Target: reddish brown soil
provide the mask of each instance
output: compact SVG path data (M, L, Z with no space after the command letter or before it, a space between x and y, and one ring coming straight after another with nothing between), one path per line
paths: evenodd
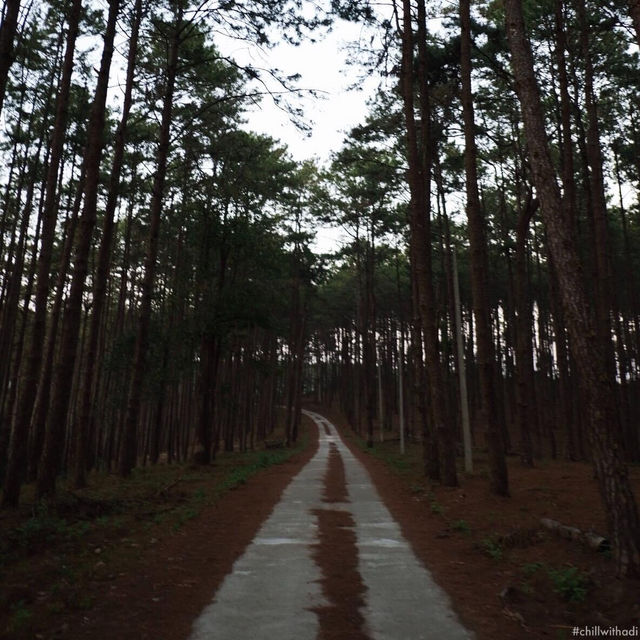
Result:
M417 555L451 597L454 607L467 627L476 633L478 640L520 640L524 638L571 638L574 626L598 625L605 627L616 625L624 629L640 626L640 581L616 579L612 560L577 543L563 539L540 527L540 517L551 518L584 530L606 531L605 516L590 464L546 461L533 469L524 468L515 458L509 461L511 498L500 498L489 493L486 472L483 468L469 478L462 475L460 488L428 487L421 476L418 465L406 472L394 471L387 463L356 445L354 437L339 414L317 408L339 427L353 453L367 468L378 491ZM573 571L572 567L587 579L584 601L574 603L553 590L557 588L547 571ZM631 476L637 497L640 492L640 468L631 468Z
M353 516L346 511L328 508L314 510L313 514L317 517L319 542L314 547L313 556L322 574L321 582L323 594L328 601L328 605L314 609L318 615L320 628L319 640L370 640L363 628L364 620L361 610L364 604L363 598L366 589L358 569L358 556ZM348 501L344 464L335 444L330 443L328 467L324 480L323 502L332 504Z
M519 640L523 638L570 638L573 624L629 627L640 620L640 582L614 579L612 560L539 528L539 518L550 517L581 528L604 531L604 515L589 464L547 462L534 469L523 469L516 460L510 460L511 499L492 497L482 466L456 489L428 486L415 466L395 471L385 462L359 448L337 415L322 411L348 436L349 447L367 468L382 497L416 553L447 592L464 623L475 631L479 640ZM96 578L83 587L92 606L48 615L47 629L37 625L31 639L110 640L185 640L196 617L211 600L214 593L277 502L285 486L315 452L315 445L285 464L266 469L188 522L175 534L150 543L148 533L126 538L131 554L109 573L96 571ZM314 551L323 575L323 590L330 604L320 614L323 638L365 639L359 609L365 589L358 573L355 540L349 515L330 505L347 499L340 456L332 452L324 497L328 508L318 510L321 543ZM554 591L547 569L568 569L571 565L588 577L584 602L569 602ZM640 486L640 468L630 470L636 489ZM34 571L45 561L34 556Z
M346 483L344 464L336 446L334 443L330 443L327 473L324 480L323 502L335 503L344 502L349 501Z
M223 495L216 504L204 509L198 517L184 524L177 533L150 543L148 534L126 539L134 552L127 558L119 557L119 567L110 567L111 573L84 585L85 597L96 604L86 611L70 611L66 609L52 618L56 625L49 630L41 629L36 621L34 635L28 635L29 639L92 640L183 640L189 636L192 622L211 601L216 590L270 513L293 476L308 462L317 449L317 429L313 428L314 436L308 449L285 462L265 469L237 488ZM6 633L0 637L14 639L14 634ZM38 559L34 557L34 570L38 570Z
M330 509L318 509L313 512L317 518L319 542L314 549L313 556L322 573L321 583L323 594L328 601L328 605L313 609L318 615L320 628L319 640L371 640L363 629L364 619L361 610L364 604L363 595L367 592L358 570L358 557L353 518L349 512Z

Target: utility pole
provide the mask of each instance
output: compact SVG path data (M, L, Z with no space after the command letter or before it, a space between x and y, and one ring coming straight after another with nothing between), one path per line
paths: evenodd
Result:
M405 453L405 429L404 406L403 379L404 342L404 335L401 330L400 339L400 343L398 363L399 363L398 369L399 375L398 384L399 406L399 420L400 442L400 452L403 456Z
M380 438L380 442L383 443L384 441L384 419L383 406L382 383L382 367L381 354L379 350L378 357L378 381L377 379L378 385L379 413Z
M458 273L456 253L455 249L452 249L452 259L454 287L455 326L458 364L458 371L460 391L460 399L462 419L462 425L464 448L465 473L473 473L473 465L471 445L471 436L468 403L468 396L466 380L466 373L464 357L461 310Z

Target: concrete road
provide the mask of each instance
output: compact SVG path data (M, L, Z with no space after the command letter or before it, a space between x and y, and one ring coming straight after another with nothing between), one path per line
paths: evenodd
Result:
M344 464L349 501L332 504L331 508L349 511L354 522L357 540L358 570L366 587L364 607L360 611L365 620L363 632L373 640L460 640L474 637L464 628L451 609L447 596L435 583L413 552L378 495L365 469L352 455L331 423L318 413L306 412L319 426L320 439L318 452L288 486L274 510L221 586L211 603L194 623L190 640L316 640L320 629L318 616L314 609L329 605L322 593L320 568L315 563L312 548L318 544L316 510L327 507L322 498L331 442L335 444Z

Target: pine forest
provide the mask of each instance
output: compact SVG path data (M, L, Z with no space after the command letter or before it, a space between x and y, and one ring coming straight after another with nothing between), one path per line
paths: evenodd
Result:
M488 639L564 637L590 623L637 630L640 623L640 199L640 2L636 0L386 0L382 3L348 0L4 0L0 36L0 579L0 630L5 638L263 638L248 632L187 632L240 553L228 547L236 535L234 509L255 517L255 532L279 498L277 468L290 479L315 449L329 452L323 501L358 503L343 439L369 472L415 550L429 536L424 562L448 592L464 626ZM143 575L151 560L120 570L102 552L134 539L171 540L204 532L207 508L231 514L208 523L230 564L190 605L175 605L190 622L144 636L138 623L114 633L105 607L99 632L78 621L100 610L96 575ZM313 104L325 101L310 78L229 53L233 48L260 51L318 41L348 25L358 27L363 37L349 45L349 74L377 82L360 123L345 129L341 145L327 157L296 158L281 137L251 130L249 115L267 101L296 125L302 138L313 131ZM367 617L376 593L365 575L362 543L342 540L335 507L309 507L308 518L320 535L315 557L327 606L316 605L320 638L468 637L449 630L432 636L388 635ZM361 595L337 597L324 544L350 552ZM481 605L450 577L456 564L469 566L468 591L492 590ZM534 609L536 588L556 604ZM318 231L329 229L335 242L319 241ZM352 565L340 560L346 585ZM342 499L332 483L347 482ZM242 502L254 490L256 508Z

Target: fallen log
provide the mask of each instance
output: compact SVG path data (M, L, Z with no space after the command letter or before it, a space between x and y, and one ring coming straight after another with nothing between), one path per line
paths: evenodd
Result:
M575 527L565 525L555 520L547 518L541 518L540 521L544 527L556 533L566 539L577 541L598 552L604 552L610 550L611 546L608 539L593 531L583 531Z
M156 498L161 496L163 497L167 497L170 490L179 483L181 482L184 477L185 473L183 472L176 478L171 482L165 486L157 490L157 491L154 495Z

